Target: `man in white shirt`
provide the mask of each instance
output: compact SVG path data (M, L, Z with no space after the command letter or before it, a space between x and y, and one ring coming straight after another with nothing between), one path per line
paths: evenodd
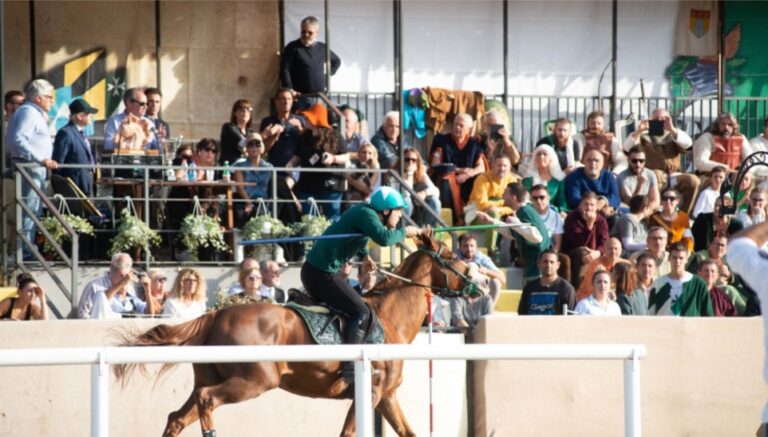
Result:
M96 278L89 282L84 289L78 304L77 315L79 319L91 319L110 318L111 314L119 311L112 310L112 300L118 293L124 294L132 307L131 312L145 313L146 304L138 298L134 285L139 281L133 271L131 257L126 253L117 253L111 258L109 271L103 275Z
M768 222L764 222L743 230L732 237L728 247L728 260L734 273L738 274L758 294L765 332L764 345L766 360L764 361L763 372L764 380L768 383L768 284L765 280L765 273L768 269L768 254L764 248L768 240ZM768 402L764 408L762 416L763 430L768 422Z

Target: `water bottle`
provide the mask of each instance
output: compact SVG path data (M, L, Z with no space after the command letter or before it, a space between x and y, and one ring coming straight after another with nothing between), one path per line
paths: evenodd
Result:
M231 173L229 165L229 161L224 161L224 167L225 167L222 173L222 180L225 182L230 182L231 180Z
M169 160L168 166L166 170L166 177L168 181L176 181L176 177L174 169L172 168L172 164Z
M187 175L188 173L188 181L193 182L197 180L196 172L195 167L196 169L196 164L192 161L188 166Z

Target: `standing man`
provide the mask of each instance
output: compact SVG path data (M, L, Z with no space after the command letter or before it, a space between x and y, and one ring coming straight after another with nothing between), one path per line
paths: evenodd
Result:
M734 272L740 276L755 291L759 298L761 312L763 316L763 323L766 334L764 338L764 347L766 354L763 370L764 380L768 382L768 284L765 280L765 273L768 269L768 254L764 248L765 244L768 243L768 222L764 222L743 230L733 236L728 246L728 258ZM768 402L764 408L762 416L762 435L766 435L766 423L768 423Z
M326 92L326 44L321 42L317 41L319 26L318 19L312 15L303 19L301 23L301 37L287 44L282 53L280 72L280 82L282 87L292 89L301 94ZM330 56L330 75L335 74L341 63L339 57L331 51ZM300 102L300 108L309 107L313 102Z
M550 247L550 242L548 230L535 209L528 203L527 194L524 186L520 183L509 183L503 193L504 205L510 208L516 212L505 219L507 223L526 224L530 226L520 226L512 228L513 233L517 247L523 262L524 274L524 281L531 281L540 275L537 263L540 253Z
M518 309L518 315L563 315L563 305L567 305L567 309L571 311L575 308L576 304L575 292L573 286L557 274L560 266L557 252L548 248L539 255L538 266L541 274L540 278L530 282L524 286Z
M163 97L161 91L157 88L150 87L145 89L144 93L147 99L147 104L146 115L153 123L158 136L162 140L166 140L171 136L171 132L169 124L160 118L161 106Z
M143 90L139 88L130 88L124 92L123 100L125 107L124 112L115 114L110 117L106 124L104 138L104 151L110 151L123 148L128 149L159 149L154 122L145 116L147 110L148 100Z
M686 154L693 144L691 137L684 131L676 128L668 111L662 108L657 108L653 112L649 120L643 120L635 131L624 140L623 147L624 151L628 152L634 147L639 146L644 152L646 156L646 163L645 167L654 171L661 186L669 185L682 194L681 209L689 213L696 199L700 182L699 178L693 174L681 172L681 161L680 156ZM662 135L650 135L650 120L662 121L664 126Z
M35 186L41 190L44 189L48 169L52 170L57 167L57 162L52 159L53 146L48 125L49 119L48 114L51 108L54 97L54 87L47 81L43 79L36 79L29 84L25 91L25 103L20 106L9 122L6 137L6 145L10 153L12 163L33 163L38 165L27 169ZM31 184L24 179L21 188L22 195L31 211L39 217L42 211L42 204L40 198L33 189ZM34 246L36 227L34 221L25 211L22 216L23 236ZM26 244L22 244L24 260L31 260L32 255Z
M94 154L90 143L82 130L92 122L92 114L99 112L82 99L75 99L69 104L70 114L70 122L58 131L54 141L52 159L61 164L78 164L91 166L80 168L58 168L53 172L63 177L69 177L87 197L91 197L92 193L93 171L95 164Z
M649 299L648 315L683 316L714 316L711 298L706 284L701 278L686 271L685 267L688 256L688 247L683 243L678 242L671 245L669 250L670 268L669 274L660 277L651 288Z
M659 186L657 175L652 170L645 168L646 164L646 154L640 147L636 146L629 150L629 167L618 175L617 180L620 196L623 203L629 205L630 200L633 196L640 195L645 195L648 199L648 208L652 211L656 211L660 205L660 199Z
M395 168L399 155L399 151L397 143L400 132L400 118L399 111L390 111L385 114L384 120L382 125L370 139L371 144L377 149L380 168L385 169Z

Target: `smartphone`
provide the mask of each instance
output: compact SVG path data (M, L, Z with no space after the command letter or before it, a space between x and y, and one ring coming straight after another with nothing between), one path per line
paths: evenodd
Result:
M490 138L493 140L497 141L502 139L501 135L499 133L500 130L504 129L504 125L502 124L491 124L490 127Z
M664 120L649 120L649 136L664 136Z

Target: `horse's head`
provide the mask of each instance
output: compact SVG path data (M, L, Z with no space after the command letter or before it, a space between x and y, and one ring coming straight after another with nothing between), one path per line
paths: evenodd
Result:
M431 237L432 233L428 232L419 236L416 242L419 250L413 255L417 255L413 262L421 266L428 265L429 269L426 275L429 279L429 285L432 292L442 297L455 297L476 295L478 291L478 285L473 279L472 270L468 264L461 260L446 246ZM424 262L427 258L429 262Z

